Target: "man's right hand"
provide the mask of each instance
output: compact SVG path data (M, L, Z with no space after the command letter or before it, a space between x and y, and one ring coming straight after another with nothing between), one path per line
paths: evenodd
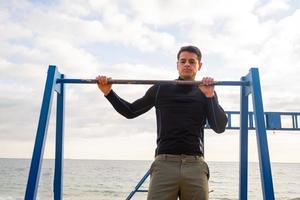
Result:
M108 80L112 79L110 77L108 78L105 76L97 76L96 78L98 87L103 93L105 96L108 95L112 88L112 84L108 84Z

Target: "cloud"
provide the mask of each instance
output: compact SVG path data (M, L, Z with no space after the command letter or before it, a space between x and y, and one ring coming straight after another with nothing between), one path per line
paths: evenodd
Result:
M260 3L262 4L256 11L259 15L264 17L267 16L276 14L276 13L289 10L291 6L289 5L290 1L288 0L271 0L264 4Z
M246 12L247 13L254 9L254 7L257 1L256 0L252 0L245 2L241 2L233 0L222 2L216 0L210 1L193 1L195 0L182 1L178 0L174 1L158 1L160 0L153 1L143 2L135 0L131 0L130 5L137 16L140 20L148 24L159 26L175 26L181 28L188 28L182 31L190 32L188 27L192 27L199 24L205 26L213 25L216 19L220 19L222 17L228 17L230 18Z
M159 49L171 49L176 41L173 36L167 33L153 31L140 21L135 19L131 19L120 11L119 7L115 4L102 4L99 10L92 9L89 4L81 3L74 3L71 7L65 2L60 3L62 4L57 5L58 9L54 8L50 10L46 8L34 9L32 13L28 15L26 15L22 21L29 29L33 30L37 36L41 35L44 37L52 37L64 41L68 41L74 44L80 45L88 43L99 42L104 42L121 43L121 44L135 47L142 51L153 51ZM94 15L95 17L89 20L89 15ZM90 4L94 5L95 3Z
M177 77L176 65L176 54L179 47L185 44L195 44L201 48L203 55L203 66L197 77L199 80L203 76L212 76L217 80L237 80L248 73L249 67L259 67L265 107L266 111L296 111L300 109L299 104L300 98L299 94L298 74L300 74L300 29L295 26L300 21L300 9L290 1L272 1L264 2L253 0L245 2L234 0L221 2L216 0L208 1L135 1L71 1L64 0L52 2L14 1L1 2L0 23L0 84L0 137L6 141L13 141L19 139L25 142L34 140L38 117L48 65L52 64L57 65L61 73L65 73L70 78L92 78L100 74L122 79L173 79ZM141 134L155 134L156 129L154 110L134 120L128 120L117 114L95 85L66 85L66 132L71 140L79 141L83 138L94 138L101 139L113 137L124 137L128 134L132 137ZM216 87L220 101L226 110L239 110L239 88ZM133 86L115 85L113 90L130 102L144 95L149 86ZM54 133L55 120L51 119L50 132ZM55 114L55 102L51 114Z

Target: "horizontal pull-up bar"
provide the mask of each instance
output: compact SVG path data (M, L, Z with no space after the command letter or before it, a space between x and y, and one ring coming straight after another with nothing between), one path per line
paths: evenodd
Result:
M110 84L168 84L187 85L201 85L203 81L193 81L173 80L133 80L115 79L112 79L108 80L109 85ZM56 83L61 83L72 84L70 83L77 84L93 84L97 83L97 79L57 79ZM233 86L247 86L250 84L249 81L215 81L213 85Z

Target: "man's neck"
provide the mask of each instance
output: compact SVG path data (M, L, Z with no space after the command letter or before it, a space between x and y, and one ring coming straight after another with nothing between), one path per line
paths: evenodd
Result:
M192 77L190 78L186 78L179 76L178 80L192 81L193 81L195 80L194 76L192 79Z

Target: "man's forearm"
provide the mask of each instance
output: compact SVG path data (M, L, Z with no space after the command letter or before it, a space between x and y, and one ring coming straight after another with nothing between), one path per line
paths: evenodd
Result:
M217 100L215 96L214 97L208 98L208 121L210 126L215 132L220 133L224 132L226 127L227 121L227 116L226 114L220 105L219 105Z

